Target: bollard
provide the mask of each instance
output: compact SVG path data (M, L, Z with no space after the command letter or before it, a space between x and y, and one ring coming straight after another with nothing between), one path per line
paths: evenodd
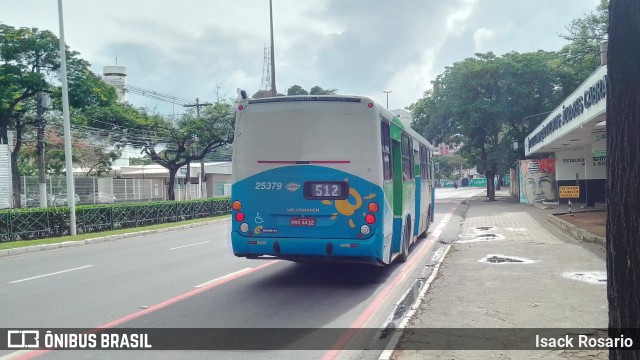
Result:
M569 198L568 202L569 208L569 214L571 214L572 204L571 200Z

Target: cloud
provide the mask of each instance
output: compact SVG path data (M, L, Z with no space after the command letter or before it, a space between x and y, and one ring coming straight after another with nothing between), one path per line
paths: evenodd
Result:
M473 33L473 38L475 45L475 52L486 52L486 48L487 48L486 44L496 35L496 30L490 30L485 28L481 28L477 30Z
M406 0L393 2L382 0L357 1L349 0L325 0L316 2L293 0L273 0L277 90L282 93L295 83L307 89L317 85L326 88L337 88L342 93L369 95L382 103L386 102L385 90L390 91L389 104L391 108L402 108L418 100L431 86L430 82L447 67L478 52L492 51L498 55L513 51L559 50L566 42L558 37L572 20L594 10L599 0L545 0L518 2L510 0ZM172 0L112 0L108 2L64 0L65 32L68 45L93 65L92 70L100 74L104 65L114 65L117 53L118 64L128 67L128 83L147 89L187 99L214 100L217 88L233 96L238 86L252 93L258 90L262 79L264 47L269 45L269 7L266 1L231 2L224 0L192 0L186 3ZM38 0L20 0L2 8L0 22L15 26L34 26L58 33L57 4ZM170 104L131 95L130 99L135 105L155 107L161 112L183 111Z

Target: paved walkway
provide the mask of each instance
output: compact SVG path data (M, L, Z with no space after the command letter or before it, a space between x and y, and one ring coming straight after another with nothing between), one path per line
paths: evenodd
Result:
M604 248L598 245L579 242L547 221L548 211L517 203L504 189L497 193L495 202L485 201L485 197L473 197L469 202L467 215L462 225L462 236L450 248L440 267L439 272L416 311L393 354L393 359L538 359L607 358L607 352L594 350L494 350L527 348L522 342L535 342L534 332L544 336L546 331L526 330L521 328L551 328L566 334L566 328L595 329L606 329L608 321ZM443 334L446 340L435 340L438 334ZM442 328L459 328L452 332Z

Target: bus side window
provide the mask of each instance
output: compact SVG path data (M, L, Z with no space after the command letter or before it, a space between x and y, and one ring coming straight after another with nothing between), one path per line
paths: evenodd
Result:
M426 158L427 170L428 177L431 181L433 179L434 175L432 172L432 155L431 150L427 150Z
M382 120L381 125L381 134L382 150L383 172L384 180L392 180L392 168L391 147L390 128L388 123Z
M421 176L423 181L426 181L428 178L428 172L427 151L425 145L421 145L420 148L420 162Z
M410 138L406 135L402 133L402 164L403 178L406 180L412 179L414 174L413 173L413 156L412 142Z

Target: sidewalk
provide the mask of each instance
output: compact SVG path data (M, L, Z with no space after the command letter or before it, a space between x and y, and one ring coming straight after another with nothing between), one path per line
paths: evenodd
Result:
M461 225L462 232L459 240L452 244L439 269L438 274L422 300L396 348L392 358L402 360L431 359L607 359L608 351L599 350L474 350L482 347L494 349L500 345L493 346L490 340L481 338L493 328L506 329L493 332L504 335L510 331L516 334L512 340L508 334L502 343L518 343L515 338L523 333L522 328L554 328L607 329L608 309L606 293L606 268L604 247L578 241L550 223L547 217L552 210L521 204L509 196L506 190L496 192L496 202L488 202L484 196L473 197L469 202L466 218ZM427 328L460 328L455 334L468 339L451 339L451 350L424 350L435 334Z

